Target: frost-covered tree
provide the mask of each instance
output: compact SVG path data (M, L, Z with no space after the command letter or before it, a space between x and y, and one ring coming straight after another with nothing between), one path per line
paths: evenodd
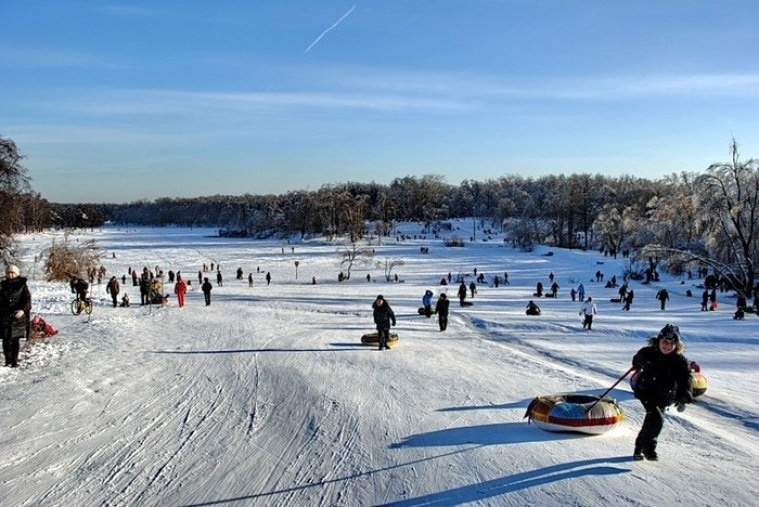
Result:
M713 164L696 181L698 191L699 209L704 213L707 247L714 257L724 265L744 295L749 295L754 286L757 266L759 233L759 161L752 159L745 161L740 160L737 142L733 139L730 146L731 162Z
M26 170L21 164L23 157L18 151L16 144L10 139L0 137L0 252L3 261L9 262L14 258L13 243L13 235L23 230L24 222L23 195L29 188L29 178Z

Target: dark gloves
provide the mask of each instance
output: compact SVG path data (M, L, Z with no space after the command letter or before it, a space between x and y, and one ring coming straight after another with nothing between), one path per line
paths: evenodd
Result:
M676 406L678 412L685 412L685 405L693 402L693 398L691 390L686 390L678 395L675 402Z
M678 403L682 402L683 403L692 403L693 401L693 396L691 391L690 390L686 390L684 391L678 395L677 400Z

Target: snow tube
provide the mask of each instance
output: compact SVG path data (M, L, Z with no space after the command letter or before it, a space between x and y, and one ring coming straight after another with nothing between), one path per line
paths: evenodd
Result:
M539 396L532 400L528 407L525 415L528 419L528 423L532 421L540 428L548 431L565 432L574 432L594 435L601 434L613 429L621 423L624 416L616 401L608 397L601 398L597 396L565 393L551 395Z
M708 381L701 371L700 365L694 361L690 361L691 379L691 388L693 396L696 397L703 395L706 391L708 387Z
M379 346L378 333L376 332L364 334L361 338L361 343L365 345L372 345ZM398 334L394 332L390 332L389 334L388 347L394 347L399 343L399 339Z

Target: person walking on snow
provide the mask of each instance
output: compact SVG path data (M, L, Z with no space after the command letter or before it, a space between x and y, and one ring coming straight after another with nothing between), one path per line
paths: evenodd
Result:
M669 299L669 295L667 290L663 287L657 294L656 298L659 299L660 303L660 308L661 310L665 310L666 303Z
M459 287L458 292L458 297L460 301L460 306L463 307L467 294L467 288L464 282L465 281L462 281Z
M382 295L378 295L372 306L373 310L373 319L378 333L379 349L377 350L389 349L388 343L389 337L390 327L396 325L396 319L393 311Z
M118 295L120 291L120 285L116 276L112 276L109 281L106 287L106 292L111 295L113 306L114 308L118 306Z
M439 328L441 332L447 330L449 310L450 301L447 297L446 293L441 293L437 301L435 311L438 317Z
M593 317L597 312L597 308L590 295L583 304L580 311L580 315L584 316L583 326L584 330L586 327L589 331L592 326Z
M653 461L659 460L656 450L659 435L663 426L663 414L668 406L675 403L679 412L685 411L685 405L693 401L690 377L690 364L683 354L684 348L678 327L667 323L657 335L649 340L648 346L641 348L632 359L632 365L635 371L632 378L633 393L641 401L646 413L642 427L636 438L633 456L636 460L646 459Z
M208 306L211 304L211 292L213 287L211 283L207 277L205 277L204 282L201 287L203 292L205 301L205 305Z
M182 278L181 275L177 275L177 280L174 287L174 293L177 295L178 305L181 309L184 305L186 292L187 292L187 286L185 282Z

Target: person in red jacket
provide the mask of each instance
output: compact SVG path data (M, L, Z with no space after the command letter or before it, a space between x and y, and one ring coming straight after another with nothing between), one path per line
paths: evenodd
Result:
M186 291L187 293L187 286L183 279L182 279L181 275L177 275L177 280L174 287L174 293L176 294L178 301L178 305L180 308L184 306Z

